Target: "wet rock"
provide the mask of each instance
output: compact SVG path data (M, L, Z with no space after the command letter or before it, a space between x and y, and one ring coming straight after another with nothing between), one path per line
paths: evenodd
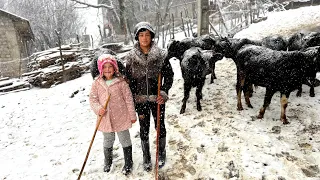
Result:
M224 172L224 175L223 175L226 179L230 179L235 177L239 178L239 170L235 168L234 162L232 161L231 160L228 164L227 169L230 171L228 172Z
M299 144L298 144L300 148L308 149L312 149L312 145L308 143L301 143Z
M193 154L192 157L193 161L197 161L198 159L197 154Z
M198 126L199 127L205 127L205 123L206 122L202 121L198 123L197 124L192 126L191 128L194 128Z
M218 128L212 128L213 133L216 134L220 131L219 130Z
M74 91L70 96L70 98L72 98L80 91L78 90Z
M289 161L296 161L297 159L295 156L289 155L285 158Z
M168 169L167 176L171 178L169 179L184 179L185 176L182 172L170 171Z
M205 151L203 147L197 147L197 152L200 153L204 153Z
M195 175L196 173L196 169L191 165L186 165L185 168L191 175Z
M168 177L167 173L161 171L160 173L159 171L158 178L160 180L169 180L169 175Z
M311 165L305 168L302 168L303 173L308 177L316 177L317 175L317 173L318 175L320 171L318 165Z
M271 132L276 134L280 134L281 132L281 127L279 126L274 126L273 128L272 126Z
M257 120L257 117L255 116L249 116L251 117L251 121L253 121Z
M220 152L224 152L228 151L228 146L227 148L223 142L221 143L219 143L218 148L218 149Z
M276 138L279 140L284 140L284 136L280 136Z

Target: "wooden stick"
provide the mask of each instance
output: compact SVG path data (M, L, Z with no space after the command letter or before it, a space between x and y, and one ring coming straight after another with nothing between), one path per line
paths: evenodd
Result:
M157 128L156 145L156 155L155 172L155 179L158 180L158 176L159 162L159 144L160 128L160 105L158 102L157 107ZM158 80L158 98L160 95L161 79L161 73L159 73Z
M96 135L96 133L97 131L103 116L101 116L103 115L99 116L99 119L93 135L90 145L85 158L83 165L77 180L80 180L82 173L86 164L87 160L88 159L91 148ZM106 109L109 101L110 99L110 94L104 106L104 109Z

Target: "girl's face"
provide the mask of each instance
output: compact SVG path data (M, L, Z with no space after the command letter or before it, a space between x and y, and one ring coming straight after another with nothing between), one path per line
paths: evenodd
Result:
M149 30L145 30L147 31L139 32L138 36L139 44L140 42L140 47L145 48L149 48L151 44L151 34Z
M103 66L103 74L106 78L108 80L112 79L115 72L115 70L112 64L110 63L105 63Z

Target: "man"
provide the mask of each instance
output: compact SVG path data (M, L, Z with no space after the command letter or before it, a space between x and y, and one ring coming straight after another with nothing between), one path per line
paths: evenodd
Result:
M160 168L164 166L166 158L166 130L164 121L165 115L165 103L168 99L168 92L172 85L173 81L173 73L171 65L169 61L166 57L167 54L165 50L159 48L153 40L155 33L150 23L146 22L140 22L135 26L134 33L136 42L132 50L126 55L126 70L129 83L134 98L135 108L139 116L140 132L141 143L143 154L143 164L144 170L150 172L152 169L149 140L150 118L150 114L152 114L156 127L157 111L157 103L160 103L160 125L159 148L159 166ZM157 96L158 84L158 75L161 73L162 80L160 96Z

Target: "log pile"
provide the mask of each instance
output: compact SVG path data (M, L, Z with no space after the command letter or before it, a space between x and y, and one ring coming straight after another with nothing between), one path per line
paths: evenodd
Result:
M25 90L29 89L33 86L43 88L49 88L58 84L71 80L78 78L83 74L89 71L91 62L92 60L107 48L111 49L116 53L122 53L127 51L131 49L130 47L126 47L119 43L114 43L110 44L105 44L99 48L94 49L80 48L80 46L70 45L65 45L61 47L62 58L64 66L62 64L59 47L54 48L39 52L33 54L25 59L23 60L28 62L28 72L21 75L21 79L0 78L0 95L8 92L12 92L20 90Z
M8 93L9 92L14 92L26 90L30 89L31 86L30 85L27 81L25 81L18 79L10 79L7 77L3 78L0 78L0 95L3 95Z
M96 49L84 49L77 46L65 45L61 47L62 59L61 61L61 57L59 48L53 48L48 50L35 53L28 58L28 67L31 71L27 73L22 74L22 78L27 80L31 85L42 88L49 88L54 85L55 85L71 80L75 79L79 77L85 72L89 69L90 63L94 56ZM64 65L62 66L62 60Z

